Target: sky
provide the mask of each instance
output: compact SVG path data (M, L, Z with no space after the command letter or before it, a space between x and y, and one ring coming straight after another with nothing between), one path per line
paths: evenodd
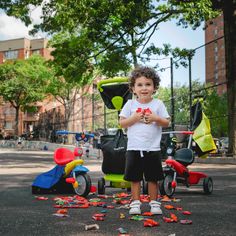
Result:
M204 32L200 26L197 30L193 30L189 28L184 29L177 25L173 22L165 22L160 25L157 33L153 36L152 41L156 46L160 46L164 43L168 43L175 47L191 49L195 49L204 44ZM25 37L30 39L31 37L28 33L30 27L28 28L19 20L13 17L9 17L4 13L0 11L0 40L5 40ZM198 80L204 83L205 79L205 55L204 48L200 48L196 53L192 61L192 80ZM170 85L170 57L162 60L158 60L161 68L167 68L164 72L158 71L161 79L161 86L165 87ZM173 74L174 84L183 85L188 85L189 77L189 73L188 69L181 67L177 69L173 68ZM40 9L35 9L32 13L32 17L36 23L39 21ZM39 34L35 37L41 38L45 36L42 34ZM155 60L152 61L154 62L150 62L150 66L154 65Z

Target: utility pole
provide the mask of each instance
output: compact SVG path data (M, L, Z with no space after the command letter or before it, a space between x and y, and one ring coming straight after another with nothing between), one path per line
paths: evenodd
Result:
M175 114L174 99L174 90L173 86L174 88L173 81L173 60L174 59L170 58L170 62L171 74L171 127L173 131L175 128Z

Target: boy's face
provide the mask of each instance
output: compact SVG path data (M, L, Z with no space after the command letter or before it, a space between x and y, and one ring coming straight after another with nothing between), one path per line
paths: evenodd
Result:
M140 101L144 101L145 102L150 100L151 98L152 100L152 96L155 90L154 89L154 85L152 79L149 79L143 76L138 78L135 81L134 87L132 88L133 92L134 93L135 93Z

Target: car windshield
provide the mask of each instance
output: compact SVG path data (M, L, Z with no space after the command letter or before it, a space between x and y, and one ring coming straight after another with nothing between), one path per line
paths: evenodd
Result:
M228 143L229 141L228 137L224 137L220 138L220 139L222 146L228 147Z

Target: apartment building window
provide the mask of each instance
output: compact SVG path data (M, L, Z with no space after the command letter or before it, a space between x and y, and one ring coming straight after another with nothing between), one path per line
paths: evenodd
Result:
M5 124L5 129L13 129L13 123L11 122L6 121Z
M218 29L216 27L214 30L214 36L216 37L218 34Z
M40 50L38 48L37 50L33 50L32 53L32 54L36 54L39 55L40 54Z
M16 50L9 50L11 51L6 51L4 54L4 59L6 60L17 59L18 57L18 51Z

